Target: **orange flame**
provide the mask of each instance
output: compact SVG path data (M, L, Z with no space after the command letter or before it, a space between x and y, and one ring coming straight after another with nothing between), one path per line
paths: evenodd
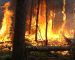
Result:
M64 38L63 35L63 34L68 37L70 37L74 35L70 33L74 32L72 29L69 33L67 30L66 32L64 28L66 23L66 12L65 8L66 4L66 0L63 0L63 7L62 11L63 17L63 22L62 27L56 32L58 33L53 33L52 29L53 23L53 19L54 21L55 15L56 15L54 11L50 10L48 14L48 24L47 33L48 45L53 46L53 45L58 46L62 46L67 44L67 43ZM39 18L38 23L38 29L37 33L38 31L37 36L37 40L40 42L36 42L35 39L35 35L36 31L35 33L36 27L36 16L33 16L32 19L31 29L32 27L31 32L35 32L30 34L29 34L27 30L25 36L30 42L31 43L33 44L31 45L36 45L40 43L41 42L45 42L46 36L45 38L46 24L46 4L45 0L42 1L44 2L40 4L40 6L39 11L40 9L39 16L38 20ZM42 46L42 43L41 44Z
M0 30L0 41L5 42L6 41L10 41L11 40L10 36L11 38L10 33L10 29L12 26L11 27L12 21L11 17L13 16L13 13L10 9L9 11L10 3L11 2L6 2L2 7L4 8L4 12L3 10L4 14L4 16L2 22L2 26Z

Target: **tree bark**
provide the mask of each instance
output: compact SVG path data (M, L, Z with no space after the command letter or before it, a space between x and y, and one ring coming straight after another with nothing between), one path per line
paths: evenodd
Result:
M37 11L36 23L36 30L35 37L35 41L37 41L37 37L38 31L38 25L39 13L40 1L41 0L38 0L38 4Z
M26 5L25 4L27 4L25 3L26 2L26 0L16 0L16 2L13 3L16 3L16 10L15 10L15 28L14 28L14 39L13 39L13 54L12 54L12 60L25 60L26 59L26 56L24 57L24 54L26 54L26 53L24 53L24 42L25 42L25 18L27 17L25 16L26 14L25 14L25 10L27 10L25 8ZM24 14L25 14L25 15Z
M73 47L69 46L42 46L44 47L38 46L39 47L33 46L29 46L31 47L27 47L27 50L32 51L67 51L65 50L71 51L69 50L73 48ZM74 48L75 49L75 46Z
M48 0L46 0L46 31L45 35L46 39L46 45L47 47L48 40L47 39L47 35L48 23L48 5L47 7L48 3Z
M31 32L31 28L32 18L33 10L34 0L32 0L31 4L31 8L30 17L29 29L29 35Z

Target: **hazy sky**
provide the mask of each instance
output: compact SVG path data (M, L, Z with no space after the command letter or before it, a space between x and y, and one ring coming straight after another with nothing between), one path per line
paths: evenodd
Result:
M7 1L11 1L9 0L0 0L0 6Z

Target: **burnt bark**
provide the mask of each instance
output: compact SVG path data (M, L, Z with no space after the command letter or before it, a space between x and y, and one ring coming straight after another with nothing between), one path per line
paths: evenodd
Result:
M26 2L25 4L26 0L15 0L17 1L13 3L16 3L15 18L15 23L14 34L13 45L13 49L12 60L26 60L26 56L23 55L27 53L25 53L23 52L27 50L24 50L24 46L25 38L25 22L26 18L25 20L26 16L25 17L26 13L25 14L26 10L25 12L26 8L25 10Z
M41 0L38 0L38 4L37 11L36 23L36 30L35 37L35 41L37 41L37 35L38 27L38 23L39 13L40 1Z
M33 10L34 0L32 0L31 4L31 8L30 17L29 29L29 35L31 32L31 28L32 18Z
M29 50L29 51L48 51L49 52L49 51L65 51L67 50L70 51L70 49L72 49L73 47L70 46L43 46L43 47L39 46L37 48L36 46L30 46L30 47L27 47L27 50ZM74 48L75 48L75 47Z
M47 38L47 34L48 24L48 5L47 7L48 3L48 0L46 0L46 34L45 32L46 40L46 46L48 42Z

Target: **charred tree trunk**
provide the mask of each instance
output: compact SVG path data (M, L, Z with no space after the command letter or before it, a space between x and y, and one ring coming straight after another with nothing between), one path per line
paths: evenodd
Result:
M38 0L38 2L37 13L36 24L36 30L35 37L35 41L37 41L37 35L38 27L38 23L39 13L40 1L41 0Z
M14 34L13 45L13 49L12 60L25 60L23 59L27 57L25 56L24 58L24 54L27 54L25 53L24 52L24 48L25 34L25 19L26 15L25 17L26 13L24 16L25 9L26 11L25 7L26 5L25 4L26 0L15 0L17 1L13 3L16 3L15 18L15 23Z
M48 42L47 38L47 34L48 22L48 11L47 4L48 0L46 0L46 34L45 32L46 40L46 46Z
M34 5L33 1L34 0L32 0L31 4L31 8L30 17L29 29L29 35L31 32L31 26L32 20L33 8L33 3Z
M68 50L68 51L73 48L73 47L70 46L63 46L61 47L61 46L38 46L38 47L37 46L34 46L35 47L32 46L26 49L28 49L28 51L45 51L45 52L48 51L49 52L49 51L65 51ZM75 47L74 47L75 48Z

